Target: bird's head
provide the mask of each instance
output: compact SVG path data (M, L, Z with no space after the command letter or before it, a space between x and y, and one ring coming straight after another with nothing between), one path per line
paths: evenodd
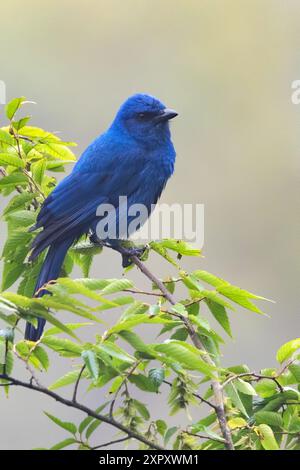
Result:
M115 118L114 125L120 126L133 137L137 140L145 142L154 142L169 137L170 133L169 128L169 120L177 116L177 112L168 108L161 102L152 96L145 94L135 94L127 99L120 108Z

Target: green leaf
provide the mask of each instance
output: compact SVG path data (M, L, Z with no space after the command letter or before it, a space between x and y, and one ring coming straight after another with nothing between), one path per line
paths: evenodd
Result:
M0 144L4 144L12 147L15 145L15 141L14 139L9 132L3 129L0 129Z
M169 249L178 253L183 256L200 256L201 254L201 250L194 248L189 244L186 242L182 240L172 239L165 239L157 243L162 247Z
M77 428L75 424L71 422L67 422L63 421L58 418L54 416L49 413L45 412L45 415L57 425L62 428L75 435L77 431Z
M160 419L155 422L157 430L158 430L159 433L163 438L165 434L167 429L167 425L165 421Z
M42 159L32 164L31 167L32 175L35 182L39 185L41 185L43 180L44 172L45 174L46 164L46 160L44 159Z
M107 286L102 289L102 294L109 294L121 291L128 289L135 287L134 286L133 282L127 279L115 279L110 282Z
M212 314L225 331L232 338L232 334L229 319L226 311L224 306L217 303L207 298L206 303L208 307Z
M248 310L252 311L256 313L263 314L263 312L254 304L248 298L260 300L268 300L260 296L257 296L251 293L241 289L235 286L229 285L222 285L217 287L217 291L234 302L240 305Z
M77 440L73 438L68 438L61 441L50 448L50 450L60 450L71 445L78 442L77 441Z
M83 432L90 424L94 419L93 417L89 416L88 416L82 420L78 428L79 433L82 434ZM96 413L98 414L111 402L107 401L96 409L95 412Z
M58 328L62 331L66 333L70 336L74 338L78 339L74 332L73 331L51 314L48 312L39 310L38 313L31 311L31 315L44 318L46 321L52 324ZM36 300L38 299L33 299L33 303Z
M21 106L24 101L25 101L25 97L21 97L19 98L15 98L8 103L5 107L6 115L9 120L12 120L15 114Z
M75 330L85 326L91 326L94 324L92 323L66 323L65 325L71 330ZM44 337L46 336L59 334L62 333L61 329L60 329L56 327L51 327L44 332Z
M82 346L79 345L67 339L58 338L54 336L44 336L41 340L42 343L61 354L64 355L63 353L70 353L67 355L71 355L80 357L82 352Z
M279 450L279 447L272 430L267 424L262 424L258 426L258 428L260 441L262 445L265 450Z
M216 291L202 290L198 290L200 291L195 292L195 296L199 298L203 298L208 299L226 308L228 308L232 310L234 310L233 306L229 303L225 301L222 297L220 297Z
M254 417L257 424L266 424L272 426L281 428L282 426L283 428L283 421L282 416L278 413L270 411L260 411L256 413L255 413Z
M26 210L18 210L20 211L16 211L12 212L6 216L6 219L11 222L16 226L26 227L34 224L36 217L36 213L32 211Z
M49 390L54 390L71 384L75 383L78 378L80 371L81 370L74 370L76 371L71 371L61 377L52 384L49 388ZM83 373L82 376L84 375Z
M234 405L240 410L242 414L248 418L249 418L248 414L243 403L235 386L232 382L229 382L225 387L225 391L231 400L233 404Z
M236 387L238 391L248 395L256 396L257 394L256 390L254 388L250 383L243 380L239 378L234 382Z
M103 351L113 357L122 361L133 364L135 362L135 358L130 355L124 350L115 344L109 341L104 341L106 342L100 343L95 347L96 352L97 351Z
M57 280L58 284L59 284L67 288L68 292L72 294L80 294L92 299L113 307L117 306L114 302L104 298L103 297L92 290L86 287L81 281L82 280L74 280L67 278L58 278Z
M157 393L157 387L150 379L150 378L142 374L133 374L129 376L129 381L137 386L140 390L150 392Z
M37 358L41 365L45 370L47 370L49 366L49 359L48 355L44 349L40 346L36 346L33 351L33 355Z
M6 262L4 265L2 281L2 286L1 288L3 291L7 289L12 286L15 282L21 275L25 269L25 265L16 263L14 262Z
M175 340L171 340L162 344L154 345L153 349L166 355L170 359L177 361L189 370L197 370L210 377L214 377L214 372L216 368L208 364L200 358L200 355L205 353L186 343L179 341Z
M28 122L31 118L31 116L25 116L17 121L13 121L12 123L15 130L16 129L18 131L23 128L23 127L27 125Z
M0 180L0 190L6 188L14 188L17 186L26 186L28 183L26 176L20 173L13 173L13 174L6 176L2 177Z
M289 367L290 372L291 372L299 384L300 382L300 365L296 364L291 364Z
M277 389L277 385L276 385L275 381L274 381L270 379L262 379L255 385L255 389L258 394L263 398L267 398L272 396L276 393Z
M165 373L164 369L160 368L152 368L151 370L150 368L148 375L153 384L157 387L157 390L163 382L165 378Z
M277 362L282 363L287 360L291 358L294 353L299 349L300 349L300 337L296 339L292 340L282 345L278 350L276 356Z
M149 420L150 418L150 414L147 408L144 404L139 401L135 399L132 399L132 403L135 407L138 412L145 420Z
M235 417L237 418L233 418L229 420L228 421L228 425L230 429L235 429L247 426L247 421L244 419L240 417Z
M227 282L220 278L206 271L202 270L197 270L192 273L192 276L205 282L215 287L219 287L219 286L228 284Z
M164 441L164 445L166 446L174 434L177 432L178 428L179 427L174 426L174 427L169 428L166 433L165 436Z
M0 153L0 164L3 165L7 165L12 166L18 168L23 168L25 167L25 163L24 162L17 154L9 153Z
M24 209L26 205L27 205L32 202L32 201L37 194L35 193L30 193L24 192L21 194L16 195L12 198L7 206L4 210L3 215L5 216L12 212L16 210Z
M133 347L135 350L148 356L148 358L152 358L156 357L156 354L152 348L143 342L143 341L135 332L122 330L118 334L119 336Z
M166 318L162 315L158 315L154 317L150 317L149 315L145 314L138 314L140 315L131 316L128 320L122 321L118 323L111 328L108 333L110 335L114 333L117 333L124 330L129 330L134 327L143 323L156 324L156 323L161 324L167 324L171 322L172 321Z
M99 363L96 354L91 350L84 350L81 355L84 361L84 362L88 369L92 377L96 380L99 378Z

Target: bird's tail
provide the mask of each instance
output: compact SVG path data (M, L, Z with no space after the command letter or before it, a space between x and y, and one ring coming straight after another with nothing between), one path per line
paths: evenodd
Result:
M73 241L73 237L72 239L67 239L61 242L56 242L50 245L49 249L42 267L39 275L37 281L35 288L36 293L43 285L51 280L55 280L59 275L66 253ZM26 327L25 335L25 339L32 341L37 341L42 335L45 324L45 320L42 318L38 318L38 325L36 329L32 324L27 322ZM42 290L36 295L39 297L43 296L47 291Z

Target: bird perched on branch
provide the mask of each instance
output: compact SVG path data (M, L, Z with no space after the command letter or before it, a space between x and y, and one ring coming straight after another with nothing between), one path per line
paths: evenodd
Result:
M166 108L157 98L144 94L136 94L126 100L120 108L109 129L94 140L84 152L69 175L62 180L44 202L38 215L36 224L31 230L43 228L34 239L30 259L34 260L43 250L48 249L47 254L37 280L35 291L39 297L47 293L40 288L49 281L58 277L66 254L71 245L84 234L95 233L99 217L96 213L99 204L109 204L118 208L119 196L127 196L128 206L139 203L149 208L156 203L174 169L175 151L170 137L169 120L177 115L176 111ZM35 342L41 337L45 323L45 319L39 318L37 328L27 322L25 338ZM118 217L128 219L128 214L123 214L120 206Z

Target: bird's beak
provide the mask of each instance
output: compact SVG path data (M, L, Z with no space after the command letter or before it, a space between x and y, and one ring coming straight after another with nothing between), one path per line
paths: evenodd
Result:
M167 121L172 119L176 117L178 114L175 110L167 108L165 108L161 113L154 118L155 122L158 123Z

